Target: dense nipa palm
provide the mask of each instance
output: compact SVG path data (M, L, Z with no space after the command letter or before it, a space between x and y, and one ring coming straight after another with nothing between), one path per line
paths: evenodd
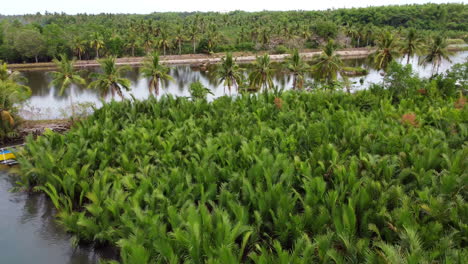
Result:
M467 150L465 141L468 135L466 128L454 131L447 128L446 122L465 126L467 117L464 111L453 107L452 101L439 98L408 97L393 105L390 99L363 90L354 94L286 92L279 95L268 93L234 98L222 97L212 102L165 96L158 100L110 102L65 134L48 133L34 141L30 138L19 157L22 173L21 184L46 192L59 211L58 220L80 240L115 245L121 249L121 263L379 263L406 262L411 263L456 262L466 258L466 225L463 220L466 213ZM413 111L421 122L419 127L408 126L400 121L401 114ZM273 102L278 95L284 102L280 110Z

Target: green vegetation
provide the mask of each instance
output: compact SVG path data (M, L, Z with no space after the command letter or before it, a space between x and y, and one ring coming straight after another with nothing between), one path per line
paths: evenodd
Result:
M163 54L181 54L202 52L267 51L285 53L292 49L317 48L331 39L336 39L336 43L341 47L356 47L375 46L377 38L382 31L392 31L402 37L406 35L407 29L414 28L425 41L433 34L445 33L451 39L466 39L468 28L468 12L465 4L426 4L422 5L412 5L343 9L320 11L254 12L204 13L154 13L145 15L106 14L94 15L82 14L76 15L54 14L50 13L19 16L0 16L0 59L12 63L16 62L49 61L63 53L70 57L74 56L80 59L92 59L107 56L123 57L128 56L144 56L156 50Z
M142 69L141 67L142 76L148 78L149 78L149 91L151 95L153 90L156 96L160 95L159 94L159 87L160 81L170 81L174 79L168 74L169 68L165 66L160 64L159 54L155 52L149 55L144 62Z
M130 80L122 77L121 78L122 72L127 69L124 67L117 67L115 61L115 57L110 57L99 60L99 63L101 66L102 73L99 73L94 76L95 80L90 83L89 87L93 89L98 89L103 97L107 95L110 91L112 95L113 99L116 93L123 99L124 98L123 94L122 89L129 90L130 88Z
M268 54L264 54L263 56L257 56L256 60L253 64L253 69L249 76L250 84L251 89L259 90L263 88L264 91L273 87L273 81L272 77L273 73L272 63Z
M231 86L235 86L238 92L238 84L242 78L242 74L240 70L239 66L233 58L232 54L227 52L226 56L221 59L221 62L216 73L216 74L222 83L223 82L224 87L228 86L229 93L231 93Z
M408 32L405 38L405 41L400 45L402 45L401 49L401 53L407 57L407 62L405 63L409 64L410 58L414 56L415 55L421 55L423 50L423 41L418 34L416 30L417 29L411 28Z
M321 55L313 62L313 66L312 70L314 75L319 81L324 82L329 85L331 85L337 80L337 76L338 72L342 70L343 64L342 60L336 53L336 47L335 43L331 40L329 40L326 46L323 47Z
M340 73L345 76L357 76L366 75L368 74L368 70L364 68L360 67L342 67Z
M6 139L17 136L14 129L17 122L14 120L18 118L16 114L17 110L16 104L24 101L31 96L31 91L29 87L22 84L25 81L19 72L9 70L6 63L0 61L0 142L3 143Z
M450 61L449 57L452 53L448 51L448 46L447 39L441 35L437 35L431 39L430 44L429 42L428 54L423 58L422 62L425 63L431 63L433 66L433 74L435 70L436 75L438 72L443 59Z
M293 78L293 89L302 88L303 88L304 78L306 73L310 71L310 70L307 64L300 55L298 51L299 50L294 50L290 57L285 61L285 65L288 72L292 74Z
M55 59L53 61L58 69L58 71L52 71L51 74L53 78L50 85L54 87L60 87L59 95L63 95L66 89L67 89L73 84L84 85L86 82L74 69L75 60L69 60L66 56L62 54L59 59L61 60Z
M197 100L206 100L207 95L212 93L209 89L202 85L201 82L197 81L190 84L189 89L191 96L192 99Z
M318 91L314 92L294 91L220 98L213 101L166 97L108 103L74 126L67 134L47 133L36 140L29 138L23 151L19 155L21 174L20 182L24 187L45 192L58 210L58 221L80 241L114 245L120 248L122 263L465 263L467 258L467 158L468 117L464 97L458 93L466 87L467 64L455 66L454 71L430 80L421 80L412 74L410 65L402 66L392 62L387 69L387 89L376 85L372 89L351 94L340 92ZM191 92L204 90L199 82L191 85ZM193 99L204 99L206 94L199 93ZM428 92L419 93L422 87Z

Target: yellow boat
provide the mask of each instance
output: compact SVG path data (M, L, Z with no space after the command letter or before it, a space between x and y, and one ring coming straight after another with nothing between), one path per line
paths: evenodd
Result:
M0 149L0 164L7 165L14 165L18 163L16 160L16 156L9 150L5 149Z

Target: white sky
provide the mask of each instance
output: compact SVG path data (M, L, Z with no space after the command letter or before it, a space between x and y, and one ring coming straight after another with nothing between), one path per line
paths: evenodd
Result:
M250 11L273 10L321 10L329 8L357 7L410 4L416 3L420 4L429 2L436 3L445 3L449 2L464 3L464 0L447 0L443 1L433 0L271 0L267 1L253 0L1 0L0 7L0 14L6 15L21 14L30 14L38 12L44 13L45 11L54 12L64 12L68 14L85 13L133 13L146 14L154 12L175 11L226 11L241 10Z

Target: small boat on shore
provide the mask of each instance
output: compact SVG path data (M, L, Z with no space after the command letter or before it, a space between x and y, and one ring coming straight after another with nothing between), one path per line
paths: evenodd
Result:
M16 157L12 151L7 149L1 148L0 151L0 165L5 165L10 166L18 164Z

